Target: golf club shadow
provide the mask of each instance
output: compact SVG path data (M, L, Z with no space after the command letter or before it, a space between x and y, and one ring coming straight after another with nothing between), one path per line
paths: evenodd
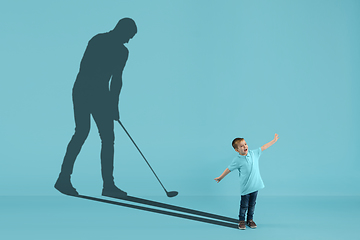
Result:
M162 203L144 199L129 196L122 198L117 198L117 199L129 201L157 207L164 208L180 212L184 212L182 213L172 212L158 209L129 204L105 199L92 197L83 195L79 195L75 197L77 197L90 200L109 204L126 207L161 214L181 218L212 224L237 229L238 225L237 226L238 220L236 219L230 218L223 216L208 213L191 209L180 207ZM182 214L184 213L194 214L192 215ZM198 216L192 216L196 214ZM208 218L202 218L206 216ZM222 219L224 221L218 221Z

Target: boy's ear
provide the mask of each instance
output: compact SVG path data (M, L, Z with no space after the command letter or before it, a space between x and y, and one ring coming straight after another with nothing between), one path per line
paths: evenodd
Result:
M234 149L235 151L239 153L240 152L236 149Z

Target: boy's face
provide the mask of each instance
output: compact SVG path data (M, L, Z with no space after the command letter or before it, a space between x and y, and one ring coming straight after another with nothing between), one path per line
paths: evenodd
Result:
M238 142L238 147L234 150L237 152L241 155L246 156L248 152L248 146L245 140L241 141L239 144Z

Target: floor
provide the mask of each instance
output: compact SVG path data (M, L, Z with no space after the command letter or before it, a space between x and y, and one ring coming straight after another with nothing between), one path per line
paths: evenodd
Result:
M239 201L238 197L203 197L177 196L173 198L161 197L132 197L127 200L115 199L97 196L86 196L74 197L62 195L56 196L0 196L0 237L7 240L16 239L56 240L61 239L120 239L126 237L126 239L197 239L201 237L205 239L267 239L315 240L322 239L360 239L360 229L355 225L360 222L360 196L336 197L295 196L281 197L259 196L257 203L254 219L259 228L242 230L237 229L237 224L231 221L237 218Z

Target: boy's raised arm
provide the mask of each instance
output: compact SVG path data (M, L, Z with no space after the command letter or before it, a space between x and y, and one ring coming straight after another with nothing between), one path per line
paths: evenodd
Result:
M227 174L231 172L227 167L224 172L218 177L214 179L217 183L221 181Z
M262 146L261 149L263 151L270 147L271 146L277 141L279 137L278 138L278 134L275 134L274 139L268 143Z

